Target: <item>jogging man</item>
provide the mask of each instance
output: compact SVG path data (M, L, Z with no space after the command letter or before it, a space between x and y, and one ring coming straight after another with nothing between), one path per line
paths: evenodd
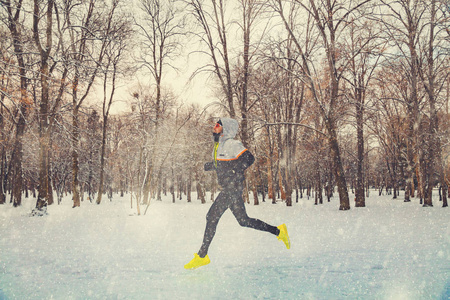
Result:
M228 118L223 118L215 124L213 131L214 141L213 161L206 163L204 167L205 171L209 171L216 170L219 184L222 186L222 190L210 208L206 216L207 222L202 245L199 251L189 263L185 265L185 269L194 269L209 264L210 260L207 254L210 244L215 234L219 220L225 211L229 208L241 226L247 227L271 233L277 236L279 240L283 241L288 249L290 248L290 241L285 223L277 227L268 224L258 219L250 218L247 214L242 196L243 190L243 182L245 178L244 172L248 167L252 165L255 159L248 149L246 149L240 141L234 139L238 131L238 121Z

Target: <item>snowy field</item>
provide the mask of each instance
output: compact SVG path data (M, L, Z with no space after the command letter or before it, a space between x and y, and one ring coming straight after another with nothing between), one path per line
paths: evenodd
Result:
M0 299L260 299L450 299L450 208L442 208L442 202L435 200L433 208L423 208L415 198L410 204L387 196L377 197L375 191L366 202L367 208L353 208L344 212L338 210L338 199L315 207L312 200L302 199L289 208L282 204L263 203L259 206L247 205L248 214L274 225L287 224L291 240L290 251L271 234L240 227L229 210L224 214L209 252L211 264L196 270L187 270L183 268L200 246L205 225L205 216L211 202L203 205L198 201L188 204L185 200L172 204L169 198L152 202L146 215L136 216L136 209L130 209L129 194L125 198L115 197L111 203L105 196L101 206L84 201L80 209L72 209L70 198L66 198L61 205L50 206L46 217L27 217L36 202L26 198L22 207L15 209L9 204L0 206Z

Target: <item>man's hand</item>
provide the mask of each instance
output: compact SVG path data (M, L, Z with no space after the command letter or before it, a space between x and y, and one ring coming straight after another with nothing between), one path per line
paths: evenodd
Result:
M215 169L214 164L213 162L207 162L206 164L205 162L204 169L206 171L210 171L214 169Z

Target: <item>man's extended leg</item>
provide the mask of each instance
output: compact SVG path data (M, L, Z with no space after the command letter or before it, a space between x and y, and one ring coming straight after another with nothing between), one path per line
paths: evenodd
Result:
M190 262L183 267L186 269L195 269L202 266L209 264L210 260L207 254L209 246L215 234L215 233L219 219L228 208L229 199L227 195L222 191L218 196L215 201L210 208L206 216L207 222L205 230L203 242L199 252L194 254L194 258Z
M235 195L233 202L230 208L240 225L246 227L253 228L258 230L265 231L269 232L277 236L278 240L283 241L287 249L290 249L290 241L286 226L285 224L275 227L264 222L258 219L248 217L242 197Z
M215 201L210 208L208 212L206 217L207 221L204 235L203 242L198 254L201 258L205 257L208 251L211 242L215 234L216 230L219 220L223 214L228 208L230 199L226 199L229 197L226 192L222 191L218 196Z
M277 227L268 224L258 219L250 218L247 214L244 202L242 198L242 191L237 190L232 196L232 204L230 208L235 217L241 226L247 227L263 231L269 232L277 236L279 235L280 231Z

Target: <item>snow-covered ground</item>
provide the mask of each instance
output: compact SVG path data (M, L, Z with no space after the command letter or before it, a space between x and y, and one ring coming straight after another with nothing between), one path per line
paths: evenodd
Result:
M196 270L185 270L183 266L200 247L205 224L205 216L210 204L188 203L184 200L172 205L170 198L152 202L146 215L136 216L136 210L130 208L129 195L124 198L115 197L111 203L105 198L100 206L84 201L80 209L72 209L70 198L66 198L61 205L53 205L48 208L49 215L42 217L28 217L35 204L33 199L25 199L22 207L15 209L8 204L0 206L0 299L301 299L450 299L450 209L441 207L443 202L434 201L434 207L424 209L415 199L410 204L373 193L366 201L367 208L353 208L349 211L339 211L338 199L315 207L312 200L302 199L289 208L282 204L263 203L259 206L247 205L248 214L274 225L287 224L291 240L290 251L271 234L240 227L229 210L224 214L209 252L211 264Z

